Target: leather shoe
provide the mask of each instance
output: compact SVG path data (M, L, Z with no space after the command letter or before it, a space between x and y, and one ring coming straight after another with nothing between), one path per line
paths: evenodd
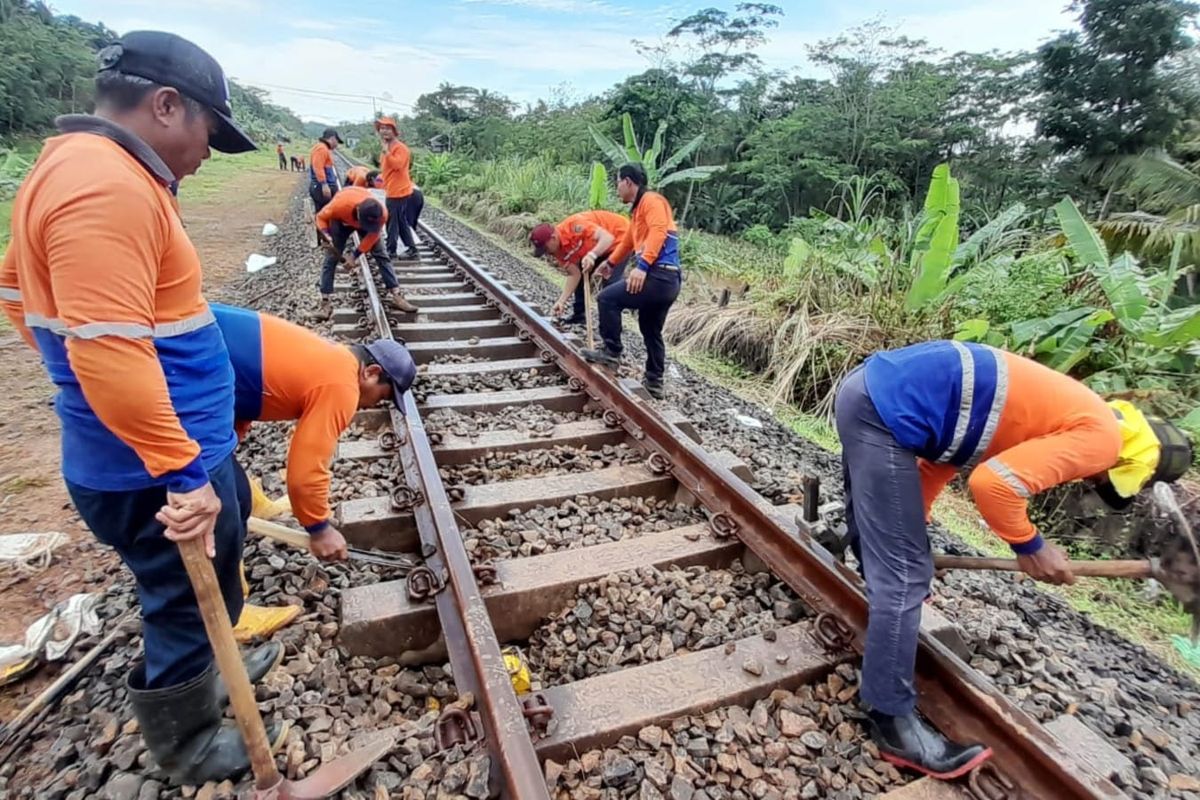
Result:
M915 712L900 716L893 716L871 711L868 715L868 729L872 739L878 747L883 759L899 767L910 769L940 780L949 780L961 777L992 757L992 750L981 744L962 745L948 739L930 725Z

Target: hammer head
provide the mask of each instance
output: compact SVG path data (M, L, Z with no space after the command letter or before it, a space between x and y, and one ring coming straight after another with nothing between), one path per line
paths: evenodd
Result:
M1200 640L1200 545L1197 541L1193 528L1183 511L1172 488L1167 484L1159 482L1154 485L1153 496L1155 503L1172 521L1180 536L1170 542L1158 560L1161 572L1159 580L1193 617L1191 636L1194 645Z

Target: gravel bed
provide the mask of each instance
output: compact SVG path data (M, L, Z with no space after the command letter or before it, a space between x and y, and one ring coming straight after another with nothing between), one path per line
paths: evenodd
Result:
M430 414L423 419L427 432L465 436L472 436L480 433L513 430L547 433L552 431L554 426L593 418L597 416L589 411L579 412L559 412L537 404L525 406L508 406L497 412L477 412L465 413L451 409L441 409Z
M1173 669L1148 650L1096 624L1027 579L1000 574L952 572L934 582L935 597L945 615L968 631L969 645L1001 665L995 682L1008 696L1029 709L1035 704L1054 707L1033 684L1040 656L1058 676L1041 673L1038 679L1080 699L1072 709L1082 721L1134 762L1135 769L1124 788L1129 796L1143 800L1166 798L1200 800L1200 764L1185 755L1200 751L1200 687L1194 679ZM775 503L788 502L800 494L800 477L813 474L822 480L823 500L841 499L841 459L776 423L769 412L709 382L677 363L668 363L667 398L659 405L674 405L692 420L707 443L731 450L755 470L755 488ZM527 297L547 308L559 292L523 261L511 255L468 226L435 208L426 210L426 219ZM627 316L625 328L626 361L639 371L644 354L638 332ZM934 550L972 555L972 551L935 525L930 528ZM995 640L998 618L1009 624L1014 644ZM739 422L738 414L761 421L761 429ZM1146 736L1161 729L1170 739ZM1053 659L1039 652L1039 647L1052 650Z
M539 506L527 511L516 511L503 518L483 521L476 527L462 529L465 547L474 560L481 562L495 559L527 556L625 540L648 533L673 529L703 522L706 517L694 507L653 498L621 498L603 501L593 497L580 497L551 508Z
M529 389L543 387L565 385L568 379L563 373L556 371L543 372L533 369L481 374L436 375L420 375L412 390L417 403L424 403L430 395L439 394L486 393Z
M560 445L552 448L512 452L492 452L464 464L440 467L439 472L446 486L477 485L536 477L545 477L598 470L614 466L642 463L646 460L646 454L640 448L623 443L616 445L605 445L598 449Z
M671 657L676 654L716 647L798 621L809 613L788 587L768 573L748 574L739 560L726 569L711 569L701 566L661 569L650 567L614 574L577 588L575 603L559 612L533 633L527 651L529 666L542 687L555 686Z
M548 760L544 766L546 782L556 800L576 800L580 798L635 798L642 800L725 800L735 798L781 800L785 798L847 800L876 797L909 781L882 758L863 730L856 702L858 675L853 666L841 665L822 682L793 691L779 690L747 709L737 705L674 720L666 726L645 726L634 736L623 737L613 748L588 750L562 764Z

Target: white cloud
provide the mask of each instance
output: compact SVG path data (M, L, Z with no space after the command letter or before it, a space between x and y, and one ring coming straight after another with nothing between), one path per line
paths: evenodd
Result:
M472 5L484 5L518 7L536 10L577 14L595 14L609 16L632 16L635 12L629 8L625 8L600 0L461 0L465 3Z

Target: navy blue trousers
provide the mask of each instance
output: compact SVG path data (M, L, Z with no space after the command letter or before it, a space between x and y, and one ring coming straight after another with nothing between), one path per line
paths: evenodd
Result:
M637 309L638 322L647 353L644 378L647 382L661 384L665 373L666 351L662 331L670 308L677 298L681 288L681 274L679 270L651 268L639 293L629 294L624 281L611 284L602 290L597 297L600 334L608 351L618 355L623 352L621 314L624 309Z
M836 427L841 441L848 536L866 582L869 616L862 675L861 698L873 709L888 715L906 715L914 710L916 703L914 672L923 602L928 594L935 569L926 525L917 456L899 445L878 414L866 388L865 373L861 367L847 376L838 392L835 404Z
M585 290L582 278L574 293L573 309L576 316L584 315L586 306L585 299ZM601 290L602 290L613 284L624 280L624 272L625 264L613 266L611 277L603 279Z
M326 253L318 286L321 295L332 295L334 291L334 283L337 269L353 229L335 220L331 223L330 232L337 255ZM390 290L399 286L390 260L385 253L383 243L379 237L368 255L379 270L385 289Z
M167 503L164 486L125 492L92 490L67 482L68 491L82 518L99 540L113 547L135 576L142 614L146 689L164 688L184 683L207 669L213 657L195 595L176 545L164 537L164 528L154 516ZM232 455L209 475L212 486L223 504L215 528L216 556L213 562L229 617L236 622L244 605L239 570L250 502L249 485Z
M412 208L415 204L414 195L410 195L404 198L386 198L386 207L388 215L386 234L386 250L388 257L392 258L396 256L399 243L403 242L406 249L415 248L415 242L409 220L419 216L420 208ZM420 199L420 206L424 205L423 194Z

